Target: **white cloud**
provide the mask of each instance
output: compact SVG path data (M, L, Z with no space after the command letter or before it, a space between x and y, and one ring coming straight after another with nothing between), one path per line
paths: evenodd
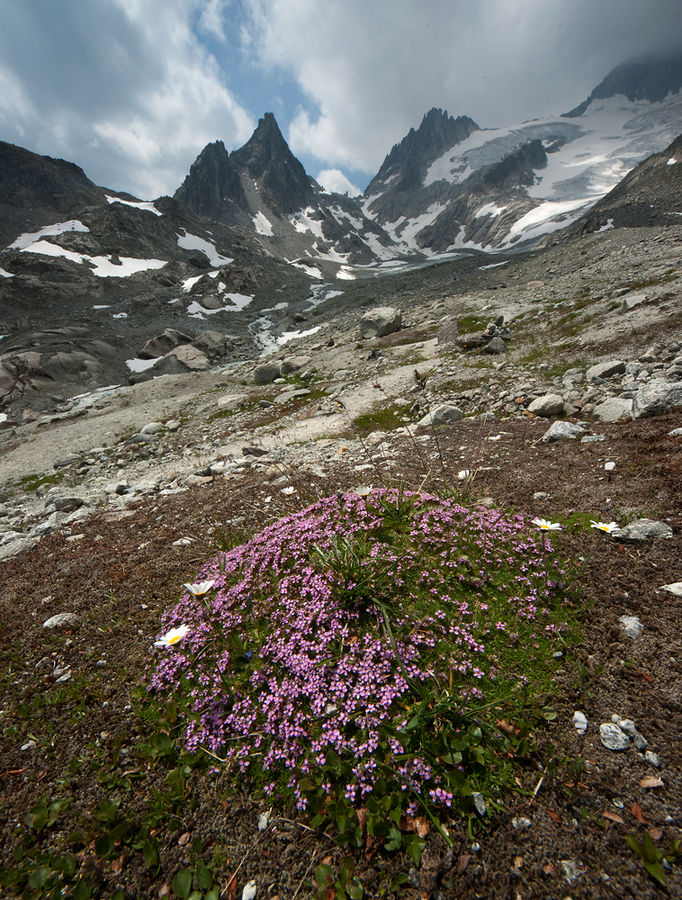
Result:
M224 26L224 19L229 4L229 0L209 0L201 11L198 24L200 30L215 37L220 41L225 43L226 37Z
M336 168L321 170L315 180L326 190L332 192L343 194L347 194L352 197L362 194L362 190L353 185L343 172Z
M94 182L149 198L172 192L179 186L197 154L209 142L221 138L231 150L243 144L251 134L256 120L239 104L226 85L224 73L190 28L200 15L205 29L218 29L223 2L198 0L89 0L86 5L77 0L37 0L24 4L0 0L0 58L5 66L0 72L0 121L6 123L2 137L47 155L58 155L79 163Z
M469 115L483 127L511 125L534 116L562 113L582 101L611 68L635 54L652 50L682 31L682 12L678 0L602 0L597 5L591 0L489 0L477 4L466 0L351 0L325 4L322 15L318 0L247 0L251 13L250 40L263 68L280 69L296 80L310 101L310 111L299 110L292 118L287 138L294 153L314 155L330 166L351 166L362 171L375 172L389 149L435 105L448 110L451 115Z

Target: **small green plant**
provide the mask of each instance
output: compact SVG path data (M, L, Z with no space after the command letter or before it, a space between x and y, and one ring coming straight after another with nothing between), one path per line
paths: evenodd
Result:
M628 845L641 860L644 867L650 876L665 889L667 882L664 863L671 867L682 855L682 840L676 840L667 850L657 847L648 832L644 832L641 843L634 834L625 835L625 839Z
M375 411L358 416L352 420L354 426L363 434L368 434L374 431L392 431L400 427L404 426L406 418L405 408L397 406L386 406Z
M349 856L341 860L338 879L334 877L334 871L330 865L323 863L316 867L314 875L315 885L317 892L314 896L318 900L344 900L348 898L352 900L361 900L364 896L364 890L358 878L354 875L355 865L353 857Z
M63 479L64 473L60 472L56 472L51 474L42 476L35 474L24 476L17 481L17 486L21 487L25 492L29 493L37 491L42 485L56 485Z

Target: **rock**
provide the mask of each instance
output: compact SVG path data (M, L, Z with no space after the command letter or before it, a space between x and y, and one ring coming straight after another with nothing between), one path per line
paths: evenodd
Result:
M223 357L226 351L226 340L225 335L220 332L211 330L201 333L192 343L193 346L202 352L213 362Z
M194 298L202 308L210 311L220 309L223 305L222 299L216 295L207 295L196 298Z
M645 760L655 767L660 769L661 765L661 761L660 756L656 753L647 749L644 755Z
M531 820L526 817L514 817L511 822L512 826L515 830L526 830L530 828L532 824Z
M682 597L682 582L670 583L672 584L663 585L660 589L668 592L678 597Z
M674 409L682 406L682 382L669 382L659 378L650 381L640 388L634 398L633 413L633 418L650 417L664 414Z
M281 372L280 367L280 363L273 362L262 364L256 367L253 373L253 381L257 384L269 384L275 381L275 379L280 377Z
M459 335L457 316L449 315L443 317L439 328L437 332L437 343L440 345L444 344L455 343Z
M585 734L587 730L588 726L588 721L585 715L581 711L576 711L573 716L573 724L576 730L581 734Z
M600 735L601 743L608 749L616 751L626 750L629 747L631 742L628 736L619 726L614 723L602 723L600 726Z
M174 358L184 367L192 371L205 371L210 369L211 365L207 356L195 346L188 344L174 348L163 359Z
M481 793L474 791L471 796L475 807L476 811L481 817L485 815L487 810L485 801Z
M286 357L281 363L280 370L281 375L285 376L300 370L304 368L310 364L311 360L310 356L301 355L301 356Z
M402 318L400 310L390 307L378 307L365 313L360 320L360 335L364 339L384 336L393 333L401 329L402 324Z
M463 413L461 409L451 404L441 404L428 412L417 424L422 427L429 426L435 427L458 421L463 418Z
M624 615L619 617L619 619L622 628L626 635L633 638L639 637L643 630L643 626L640 620L637 617Z
M625 372L625 363L621 360L612 360L594 365L587 370L585 378L589 381L593 381L597 379L604 379L617 374L621 374Z
M137 356L141 359L152 359L165 356L171 350L181 345L191 343L192 338L172 328L167 328L160 334L148 341L138 353Z
M456 338L457 345L466 350L475 349L482 347L490 341L490 335L485 331L477 331L461 335Z
M143 426L139 433L143 435L151 435L156 434L160 432L164 429L164 425L159 422L150 422Z
M497 355L506 351L506 345L503 339L498 336L494 336L483 348L486 353L493 355Z
M624 527L618 529L613 532L614 539L622 541L643 541L651 539L671 539L673 536L673 531L671 527L663 522L644 518L635 521Z
M562 396L557 394L547 394L533 400L528 407L528 411L536 415L544 417L550 417L563 414L564 410L564 400Z
M59 512L69 513L74 511L87 504L83 498L70 496L64 497L57 497L54 502L55 509Z
M606 422L615 422L624 419L631 419L633 411L633 400L619 397L611 397L598 404L593 411L593 416L597 421Z
M43 624L43 628L52 629L74 626L78 620L77 614L65 612L54 615L46 620Z
M577 438L584 435L585 429L583 426L573 423L565 421L555 421L545 433L542 438L542 442L553 442L561 440L568 440Z

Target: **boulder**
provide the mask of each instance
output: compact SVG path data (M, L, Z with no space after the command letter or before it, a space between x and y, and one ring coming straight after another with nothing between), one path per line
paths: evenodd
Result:
M487 344L490 340L490 334L486 331L481 330L457 336L456 341L457 345L466 350L480 348Z
M633 413L633 418L650 417L664 414L674 409L682 406L682 382L669 382L662 379L653 379L640 388L634 398Z
M442 344L455 343L459 335L457 316L449 315L443 317L437 332L437 343Z
M256 367L253 373L253 381L257 384L271 384L275 379L280 377L281 373L280 363L276 362L272 362L262 364Z
M204 353L211 361L217 360L225 355L226 347L226 340L225 335L217 331L210 330L202 333L192 342L192 346Z
M631 419L633 410L633 400L628 398L613 397L605 400L595 406L593 413L595 420L603 422L615 422L624 419Z
M208 370L211 366L209 359L201 350L192 345L182 345L170 351L165 358L174 357L184 367L192 371L203 371Z
M506 351L506 345L503 339L498 336L494 336L483 348L486 353L493 355L497 355Z
M564 400L562 396L557 394L548 394L537 398L530 403L528 407L528 411L536 415L543 417L550 417L563 414L564 410Z
M441 404L428 412L418 423L419 426L431 426L435 427L458 421L463 418L463 413L461 409L451 404Z
M542 438L542 441L547 443L562 440L567 440L576 439L585 434L585 428L577 424L565 421L555 421L545 433Z
M287 357L282 361L280 368L280 374L283 376L299 371L309 365L312 357L304 355L297 356Z
M360 320L360 334L363 339L385 336L398 331L402 326L402 318L400 310L390 307L378 307L365 313Z
M138 353L137 356L141 359L153 359L165 356L170 351L182 345L191 343L192 338L172 328L167 328L160 334L148 341Z
M589 368L586 373L586 377L588 381L592 381L598 378L601 379L607 378L617 374L621 374L625 372L625 363L620 360L614 360L596 364Z
M672 528L664 522L644 518L632 522L623 528L612 531L613 538L620 541L633 542L643 541L653 539L671 539L673 536Z

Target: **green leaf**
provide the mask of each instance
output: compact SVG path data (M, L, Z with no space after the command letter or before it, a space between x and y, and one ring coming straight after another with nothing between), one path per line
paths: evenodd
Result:
M314 875L316 883L320 888L325 888L333 884L333 872L330 866L325 864L321 864L316 867Z
M203 861L198 861L195 873L196 885L200 890L207 890L212 886L213 880L212 875L209 869Z
M361 900L364 894L364 890L361 883L359 882L357 878L354 878L352 882L348 885L346 889L349 897L353 900Z
M48 811L45 803L40 803L35 805L25 817L25 823L30 830L39 831L47 825L48 817Z
M142 846L143 857L147 866L150 868L156 867L159 863L159 855L156 842L152 840L145 840Z
M641 858L643 858L643 851L641 846L633 834L629 834L624 837L626 841L635 854L636 854Z
M214 888L210 890L205 894L204 900L220 900L219 893L218 889Z
M91 888L87 880L81 878L77 883L74 889L73 896L73 900L90 900L92 892L91 893Z
M420 865L421 856L425 846L425 842L420 839L415 835L413 835L406 845L406 851L416 866Z
M402 837L400 831L394 826L392 826L389 832L389 836L384 846L387 851L392 852L397 851L402 846Z
M113 851L114 845L114 840L110 833L103 834L95 842L95 851L98 856L106 857Z
M191 891L192 879L192 872L188 869L184 869L176 874L172 882L172 889L175 895L182 900L188 900Z
M30 887L35 890L39 890L46 886L53 874L51 869L47 867L41 866L31 872L28 881Z
M647 871L661 886L666 887L666 876L662 864L658 861L654 863L644 860L644 865Z
M645 832L642 842L642 857L646 863L650 863L653 864L659 861L658 852L649 834Z

